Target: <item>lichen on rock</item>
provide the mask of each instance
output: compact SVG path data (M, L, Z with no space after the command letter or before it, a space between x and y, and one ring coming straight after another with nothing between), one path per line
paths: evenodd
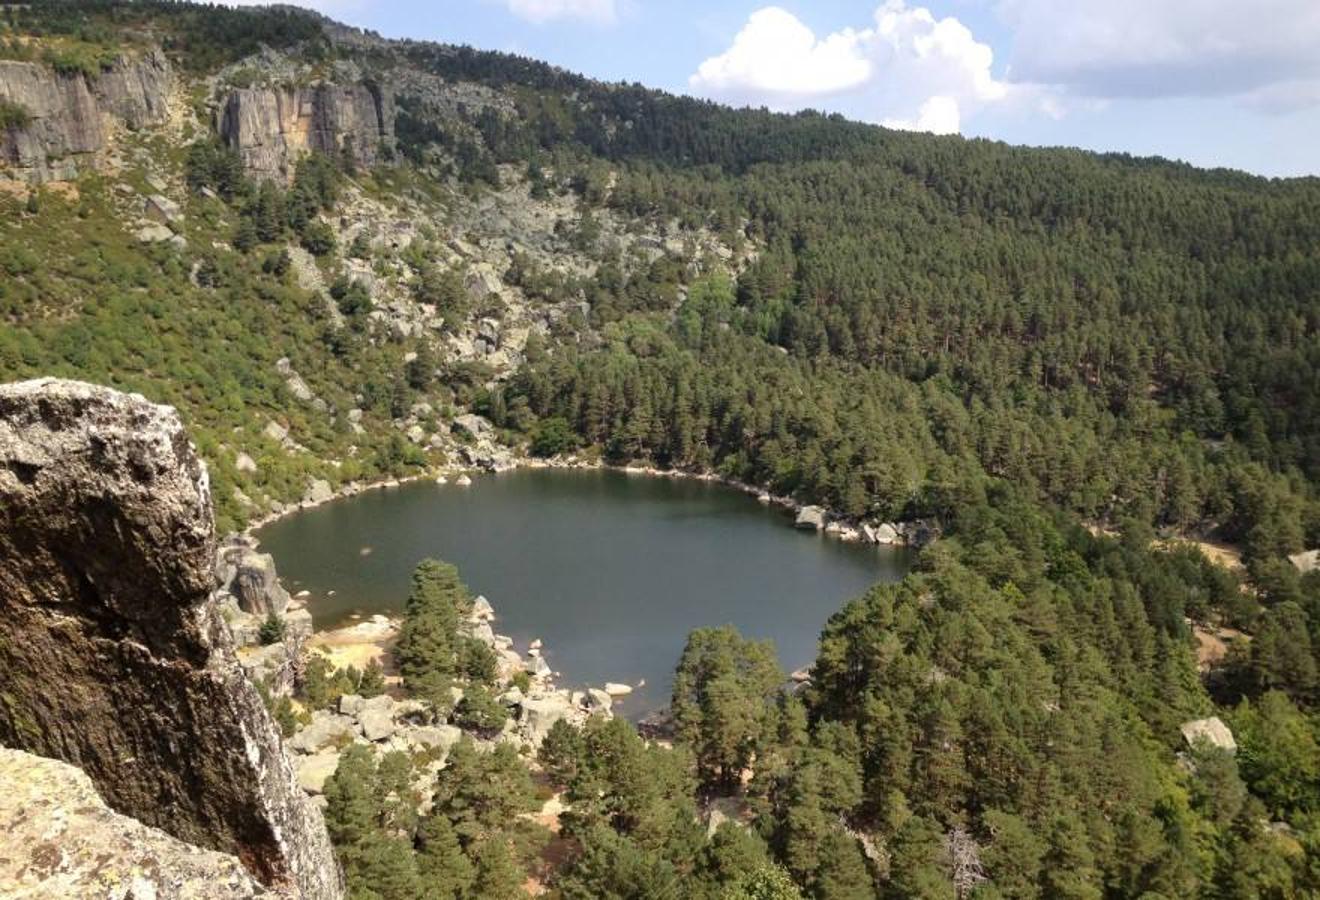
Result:
M4 849L0 851L0 897L120 897L137 900L239 900L279 896L256 881L233 856L200 849L108 808L87 776L72 765L0 747L0 827L5 835Z

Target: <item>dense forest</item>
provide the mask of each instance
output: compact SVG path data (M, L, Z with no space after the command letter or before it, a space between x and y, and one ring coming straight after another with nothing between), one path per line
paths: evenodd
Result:
M671 741L650 741L621 719L557 726L533 759L484 744L503 724L491 658L457 630L472 598L452 567L430 561L417 569L398 656L405 691L476 738L457 745L423 802L414 785L427 760L350 749L326 790L328 823L358 900L519 896L529 876L560 898L1074 898L1078 900L1320 897L1320 573L1303 574L1287 557L1320 542L1320 179L1269 180L1167 162L897 132L810 112L785 117L594 81L518 56L418 43L338 42L308 13L157 2L37 3L0 12L0 54L79 72L128 47L159 43L184 72L200 76L271 46L315 62L352 61L382 83L406 68L484 87L508 102L439 119L419 97L398 97L398 157L362 172L348 158L306 157L288 184L255 181L210 133L182 146L136 136L188 185L188 253L136 242L120 225L110 180L89 173L69 192L0 193L0 375L71 375L131 388L179 406L211 468L222 530L248 520L240 489L295 500L309 476L340 483L417 472L442 460L401 439L394 425L417 402L480 412L527 452L714 472L861 520L928 520L942 532L902 584L876 587L825 622L809 684L790 688L771 648L726 629L694 631L676 669ZM528 351L513 377L497 383L420 336L383 336L364 287L338 273L349 258L393 272L382 250L337 244L331 224L349 189L379 200L451 190L478 197L512 178L537 198L573 202L572 244L594 260L590 275L569 277L516 257L503 278L536 300L582 300L576 328ZM409 292L457 323L479 315L456 272L438 262L444 221L406 252ZM641 264L598 235L606 216L680 235L704 228L735 250L738 265L669 250ZM297 702L306 710L383 688L379 675L311 666ZM322 399L364 411L360 431L297 406L275 366L291 356ZM1179 726L1214 715L1230 726L1237 752L1185 740ZM1195 636L1222 627L1243 633L1212 671L1199 671ZM328 277L323 297L290 274L289 250L304 249ZM1239 547L1245 566L1226 569L1180 538L1210 537ZM529 816L551 792L565 803L558 836ZM292 457L263 429L278 415L309 453ZM257 448L257 476L235 470L233 444ZM21 127L21 110L0 108L0 128ZM289 730L298 718L286 699L274 711Z

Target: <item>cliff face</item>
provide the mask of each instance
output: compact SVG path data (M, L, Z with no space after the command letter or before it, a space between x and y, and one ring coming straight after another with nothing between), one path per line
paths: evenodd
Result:
M261 88L233 90L224 104L216 126L223 140L240 154L247 169L258 177L285 178L300 153L316 150L336 158L349 152L358 165L369 167L380 161L382 147L393 148L395 111L391 91L364 84L321 84L309 87L293 89Z
M71 177L95 159L95 155L106 149L109 134L116 126L135 130L165 122L173 73L163 53L155 50L139 58L120 57L111 67L90 78L81 74L61 74L42 64L16 61L0 61L0 99L19 106L30 117L27 125L0 130L0 171L8 167L8 175L36 182Z
M235 857L200 849L107 808L86 774L68 764L0 747L0 830L5 834L4 850L0 850L0 897L122 897L131 900L237 900L278 897L254 880Z
M343 884L320 816L299 791L275 726L239 665L213 599L215 545L208 478L174 411L131 395L80 383L43 379L0 387L0 743L77 765L86 772L111 807L190 843L235 855L258 880L307 898L338 898Z

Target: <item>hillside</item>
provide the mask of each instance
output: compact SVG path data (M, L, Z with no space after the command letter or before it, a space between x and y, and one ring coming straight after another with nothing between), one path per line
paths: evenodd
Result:
M1270 180L1160 161L903 133L818 114L736 110L631 85L603 84L521 57L418 42L390 42L293 9L225 9L172 2L38 2L0 13L0 380L56 374L132 390L177 407L208 468L220 534L352 485L460 466L504 469L530 453L714 473L818 506L845 524L922 522L942 533L903 585L876 588L829 621L809 687L790 693L758 647L724 632L695 632L675 687L676 751L644 743L622 722L562 730L538 769L568 801L565 857L545 872L539 839L500 820L527 811L521 771L472 771L512 792L471 814L460 776L440 776L452 817L366 805L397 772L359 757L327 814L355 896L413 898L439 878L452 896L493 896L531 870L562 897L1304 897L1320 891L1320 577L1306 552L1320 543L1320 179ZM1196 636L1224 629L1246 636L1208 671L1197 671ZM1237 754L1186 739L1182 725L1217 716L1230 726ZM1244 568L1229 572L1178 541L1195 536L1240 549ZM700 828L696 813L728 800L746 827Z

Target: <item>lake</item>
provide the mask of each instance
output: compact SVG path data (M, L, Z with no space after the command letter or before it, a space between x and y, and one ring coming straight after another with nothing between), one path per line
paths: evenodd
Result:
M345 624L352 616L401 612L414 566L428 555L454 563L473 592L487 596L497 612L496 631L511 636L522 653L533 638L544 640L544 656L566 686L645 682L619 710L632 718L667 703L674 668L690 629L734 623L746 636L774 639L786 672L812 662L821 626L843 603L877 582L898 581L910 566L910 550L850 543L792 528L792 516L731 487L692 479L653 477L606 470L540 470L475 476L470 488L417 480L394 489L369 491L280 519L257 532L264 551L272 553L286 588L312 592L309 607L318 630Z

